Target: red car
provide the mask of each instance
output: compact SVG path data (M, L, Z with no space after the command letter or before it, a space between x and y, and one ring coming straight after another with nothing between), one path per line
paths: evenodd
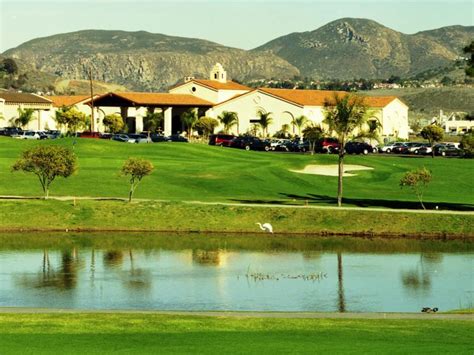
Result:
M209 136L209 145L215 145L226 146L230 146L230 142L235 138L235 136L227 134L214 134Z

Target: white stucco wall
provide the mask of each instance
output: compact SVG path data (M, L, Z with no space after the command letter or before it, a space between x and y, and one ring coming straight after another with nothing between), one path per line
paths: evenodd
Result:
M55 122L50 117L52 109L53 109L51 104L30 104L26 103L22 104L12 103L8 103L2 102L0 105L0 112L2 113L2 117L0 119L0 127L7 127L12 126L11 120L18 117L18 108L27 109L34 109L35 111L33 115L33 118L28 125L24 128L28 130L43 130L49 127L52 129L51 127L55 125Z
M395 99L390 103L382 109L382 115L381 119L382 127L382 135L386 137L390 136L405 139L409 138L408 110L408 107L404 103L397 99Z
M177 94L190 94L213 103L217 103L220 102L218 92L205 87L198 84L190 81L190 82L184 84L178 87L170 89L168 93ZM193 88L195 89L193 92Z
M253 123L251 120L258 120L257 111L262 110L265 112L271 112L273 121L268 130L268 134L272 135L279 130L283 124L289 124L293 118L303 114L303 108L286 102L257 91L255 91L224 103L208 110L205 114L210 117L217 118L222 112L226 111L237 112L239 119L239 132L237 132L237 126L233 127L232 132L234 134L247 132ZM218 126L217 131L221 130L224 127Z

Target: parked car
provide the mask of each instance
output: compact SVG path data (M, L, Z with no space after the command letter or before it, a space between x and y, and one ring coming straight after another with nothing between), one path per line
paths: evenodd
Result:
M228 146L230 145L230 141L236 137L234 135L226 134L211 134L209 137L209 145L217 145Z
M150 137L153 143L154 142L166 142L170 141L170 138L158 133L152 133L151 132Z
M116 141L123 142L134 143L136 142L125 134L114 134L111 139Z
M60 137L61 136L61 132L58 130L49 130L44 132L45 136L49 139L56 139Z
M419 149L428 145L430 145L426 143L422 143L418 142L417 143L413 143L413 144L409 146L408 151L409 154L419 154Z
M15 138L21 139L38 140L42 139L46 139L47 137L43 132L37 131L22 131L24 132L20 135L15 136Z
M174 134L169 136L169 140L173 142L188 142L189 140L185 137L182 136L178 134Z
M322 139L316 143L315 147L315 151L317 152L330 153L336 153L340 150L340 145L337 139L335 138L324 138Z
M391 153L395 147L396 147L404 145L404 142L396 142L392 143L386 144L378 149L379 153Z
M4 127L0 133L2 135L14 137L12 136L18 136L23 134L23 130L19 128L13 127Z
M434 148L435 155L446 156L461 156L462 154L462 150L451 144L437 144Z
M420 155L428 155L432 153L432 147L428 144L425 145L417 149L414 153Z
M84 138L91 138L95 139L100 138L100 135L102 135L98 132L84 131L80 133L79 132L79 137Z
M345 151L349 154L362 154L366 155L369 153L373 153L374 151L374 147L373 147L369 144L364 142L360 142L352 141L345 144Z
M239 148L247 150L263 150L268 151L271 149L270 145L270 141L251 136L242 136L240 137L236 137L231 141L229 145L230 147Z
M134 140L134 143L140 144L141 143L150 143L153 141L147 135L141 134L127 134L127 135L129 138Z
M112 133L101 133L99 136L100 139L112 139L113 135Z
M395 146L392 151L392 153L397 154L408 154L409 150L409 146L405 143L403 143L403 144Z

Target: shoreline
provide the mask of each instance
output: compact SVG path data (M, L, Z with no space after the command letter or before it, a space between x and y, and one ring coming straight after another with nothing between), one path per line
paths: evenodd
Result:
M429 313L407 312L321 312L297 311L211 311L156 310L148 309L141 310L139 309L74 309L52 308L9 307L0 307L0 315L5 314L116 314L149 315L181 316L200 317L251 318L304 319L402 319L445 320L453 320L474 321L474 314L450 313Z
M0 233L25 233L29 234L40 233L116 233L124 234L131 233L143 233L173 235L211 235L232 236L240 235L245 236L257 235L259 236L264 235L270 237L274 236L283 237L343 237L371 239L372 238L397 239L401 238L405 239L428 240L439 240L443 241L452 240L474 241L474 234L461 234L440 232L438 233L410 233L382 232L378 233L367 231L355 232L329 231L325 230L310 232L291 232L287 231L270 233L257 231L245 231L213 230L176 230L140 229L106 228L92 228L87 227L73 228L16 228L0 227Z

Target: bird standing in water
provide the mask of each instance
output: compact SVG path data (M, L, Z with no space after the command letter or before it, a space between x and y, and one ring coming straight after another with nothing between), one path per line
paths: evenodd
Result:
M271 233L273 233L273 228L271 224L269 223L260 224L262 223L255 223L258 224L261 230Z

